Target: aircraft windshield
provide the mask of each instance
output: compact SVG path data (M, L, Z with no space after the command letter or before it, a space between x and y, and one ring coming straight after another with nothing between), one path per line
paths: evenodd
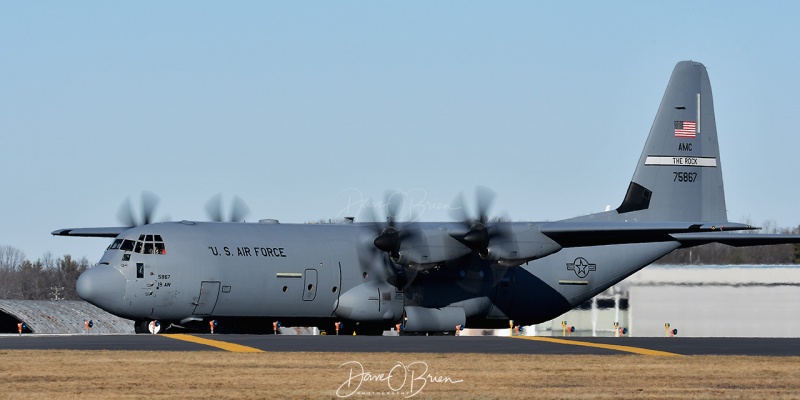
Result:
M120 250L126 252L132 252L144 254L166 254L166 248L161 235L140 235L138 240L128 239L117 239L109 246L107 250Z

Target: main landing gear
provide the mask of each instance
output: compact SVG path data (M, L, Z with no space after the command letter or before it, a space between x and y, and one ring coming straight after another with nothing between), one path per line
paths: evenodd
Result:
M144 334L148 333L153 334L157 334L161 332L163 328L161 324L158 320L139 320L134 322L134 330L136 334Z

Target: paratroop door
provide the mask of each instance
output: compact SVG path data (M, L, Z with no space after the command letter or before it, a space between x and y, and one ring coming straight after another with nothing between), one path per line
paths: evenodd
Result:
M217 281L212 282L210 281L203 281L201 285L200 293L197 299L194 303L196 307L193 313L195 315L208 315L213 313L218 297L221 283Z
M304 282L303 301L312 301L316 298L317 282L317 270L313 269L306 269L304 272Z

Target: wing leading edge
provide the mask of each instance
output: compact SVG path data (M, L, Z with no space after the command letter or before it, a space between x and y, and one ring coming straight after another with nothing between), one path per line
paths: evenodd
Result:
M52 235L57 236L88 237L100 237L115 238L120 234L130 229L130 227L97 227L93 228L79 228L61 229L51 232Z

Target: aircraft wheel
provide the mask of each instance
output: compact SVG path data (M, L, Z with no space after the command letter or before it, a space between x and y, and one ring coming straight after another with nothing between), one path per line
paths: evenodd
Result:
M159 321L153 320L142 320L134 322L134 330L136 334L157 334L163 331L164 327Z
M144 334L149 333L148 327L149 321L147 320L139 320L134 322L134 332L137 334Z

